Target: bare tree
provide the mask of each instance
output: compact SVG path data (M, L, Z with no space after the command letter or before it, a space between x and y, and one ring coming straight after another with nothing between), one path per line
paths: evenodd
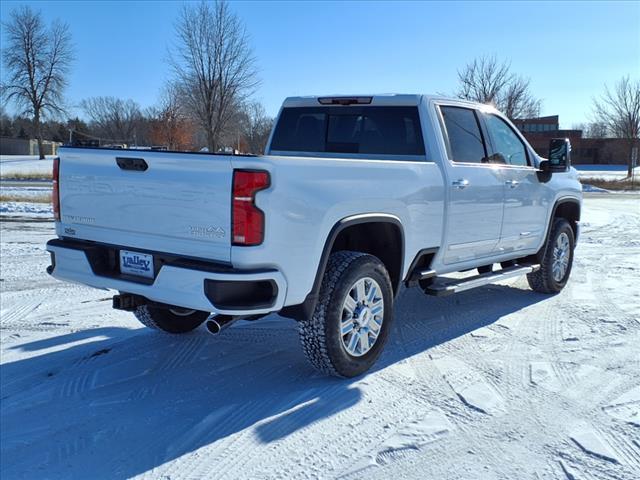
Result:
M273 125L273 118L267 116L264 107L259 102L252 102L245 105L242 112L241 130L243 139L246 143L248 153L259 154L263 154Z
M602 122L592 122L587 124L585 131L585 138L606 138L608 135L608 129L606 124Z
M234 106L244 102L259 84L253 54L248 42L248 37L242 22L229 8L226 2L220 0L211 5L203 1L196 5L185 5L176 25L177 45L171 59L177 82L180 87L188 105L206 134L209 151L214 152L220 147L220 139L228 123L234 114Z
M609 135L607 125L602 122L591 122L587 123L581 122L583 123L576 123L572 124L572 130L581 130L583 138L607 138Z
M498 63L495 56L487 57L483 56L474 60L458 72L459 88L456 94L460 98L493 105L511 119L522 118L530 118L539 116L541 101L533 96L530 92L530 80L510 72L510 62Z
M607 125L602 122L590 122L588 123L581 123L573 125L572 128L575 130L582 130L584 138L605 138L609 135Z
M627 162L628 166L627 174L630 178L633 172L632 157L633 148L638 146L640 135L640 79L632 80L627 76L617 82L612 91L605 84L605 93L598 99L594 99L593 110L593 117L606 126L608 131L618 138L622 138L627 140L629 151Z
M92 127L96 133L105 139L113 142L130 143L136 143L136 127L139 126L142 120L142 114L139 105L131 99L125 100L118 98L106 96L108 97L94 97L83 100L80 105L88 116Z
M34 12L28 5L12 10L9 22L3 24L6 30L6 43L1 55L8 75L8 82L2 85L2 94L22 109L22 114L31 116L33 120L40 158L44 159L41 121L46 115L64 112L63 95L67 82L67 75L73 60L73 52L68 25L55 21L48 29L44 24L40 12Z
M169 150L186 150L192 147L194 133L194 127L193 123L185 111L181 101L178 88L173 84L169 83L165 87L161 95L160 101L158 106L150 111L151 123L151 129L150 136L153 144L166 146Z

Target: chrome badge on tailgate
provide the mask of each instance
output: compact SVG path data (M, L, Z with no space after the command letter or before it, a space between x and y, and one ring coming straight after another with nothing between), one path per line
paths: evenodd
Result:
M153 256L151 255L121 250L120 253L120 269L121 273L128 274L150 278L154 278L154 269Z

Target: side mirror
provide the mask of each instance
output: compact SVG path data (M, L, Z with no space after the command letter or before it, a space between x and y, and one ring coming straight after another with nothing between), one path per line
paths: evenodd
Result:
M555 138L550 140L548 160L540 162L540 169L545 172L564 172L568 170L571 164L570 158L571 150L571 145L569 139L565 138Z

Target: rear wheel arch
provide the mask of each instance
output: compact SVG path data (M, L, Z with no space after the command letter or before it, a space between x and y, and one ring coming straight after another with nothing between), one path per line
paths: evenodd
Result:
M331 254L337 251L346 250L365 253L378 257L389 273L394 294L398 292L402 279L404 264L404 230L400 219L393 215L381 213L372 213L349 216L337 221L330 231L326 239L317 268L312 290L307 296L303 304L284 308L281 312L283 316L299 319L308 317L314 309L317 302L322 282ZM384 248L389 246L393 248Z
M373 255L380 259L389 273L394 293L397 293L400 284L403 271L404 253L404 231L400 220L395 216L383 214L366 214L346 218L334 225L325 243L314 283L314 291L319 290L330 254L342 250L358 251Z

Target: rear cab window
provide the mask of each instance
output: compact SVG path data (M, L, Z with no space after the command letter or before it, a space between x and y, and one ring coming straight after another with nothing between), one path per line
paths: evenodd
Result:
M403 160L424 160L425 151L418 109L414 106L320 106L318 107L292 107L283 109L274 132L270 148L272 153L324 153L354 155L361 154L368 156L401 156Z

